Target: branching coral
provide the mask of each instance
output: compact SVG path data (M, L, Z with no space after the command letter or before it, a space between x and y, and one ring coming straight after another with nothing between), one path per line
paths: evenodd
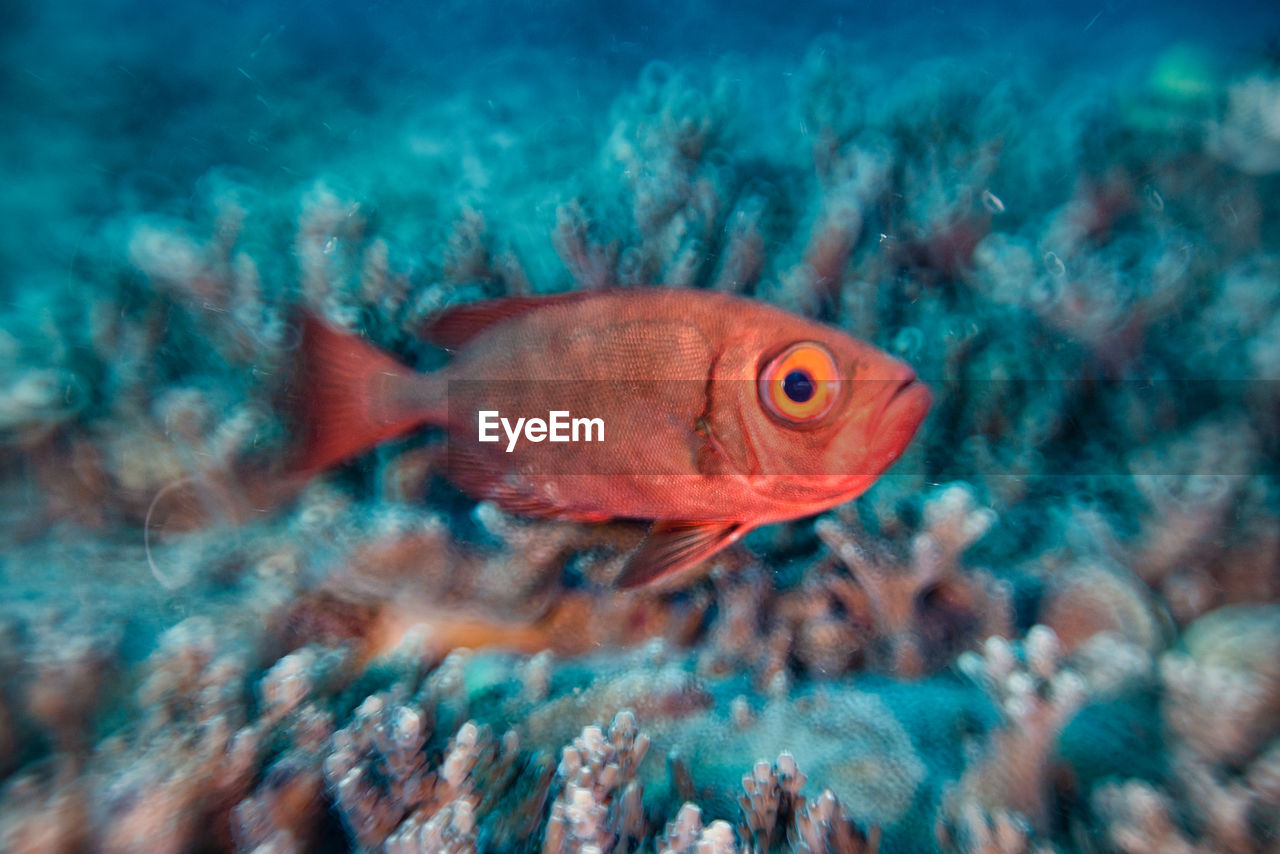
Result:
M287 756L276 762L267 770L251 795L237 804L230 818L237 847L241 850L264 850L286 852L303 852L316 843L317 829L325 804L323 779L317 762Z
M467 720L449 741L438 765L432 766L427 748L435 715L421 702L404 702L394 692L368 696L354 712L351 724L334 734L332 750L324 761L324 780L343 819L356 842L367 849L381 845L398 852L476 851L480 818L495 818L487 832L490 838L509 845L512 837L529 835L529 816L539 814L550 777L535 766L522 768L518 737L511 731L496 743L488 727ZM442 679L429 679L421 697L444 699ZM522 771L530 790L522 792L518 785ZM511 813L501 815L499 801Z
M245 724L246 712L241 693L245 662L232 643L208 621L193 617L167 632L138 691L139 707L148 710L133 732L100 745L94 757L90 777L96 790L90 817L102 850L117 852L147 850L162 852L183 850L213 826L215 838L229 837L227 813L245 795L258 769L262 731Z
M739 800L744 823L740 830L741 835L757 847L769 848L778 840L803 799L799 797L806 779L800 772L794 758L789 753L782 753L773 767L766 761L758 761L750 773L743 777L742 784L745 793Z
M390 697L370 696L356 709L352 723L334 734L334 749L324 763L325 778L340 812L355 839L364 847L380 844L408 814L428 801L434 791L435 777L428 765L424 749L431 722L423 713Z
M434 805L423 805L414 810L387 839L384 850L403 853L437 851L452 852L476 851L476 815L479 796L475 790L474 770L481 761L492 761L495 750L488 733L469 721L462 726L450 744L439 770L433 795ZM514 745L504 745L507 756L504 766L509 766L514 756Z
M731 171L718 168L711 155L726 132L727 117L732 115L733 87L711 87L697 84L664 63L653 62L642 72L639 88L604 146L608 157L620 164L632 191L632 217L641 239L638 245L624 250L618 260L618 280L625 285L657 281L678 287L697 284L709 255L705 247L713 241L728 211L721 209L730 190Z
M868 536L853 522L843 526L831 515L816 522L815 530L842 565L852 574L852 580L830 575L821 583L873 644L869 651L870 664L907 676L916 676L936 666L972 638L1009 631L1009 594L987 575L962 569L959 556L991 527L995 518L991 510L977 507L970 488L957 484L939 490L926 501L922 529L911 539L908 556L883 541Z
M612 849L618 842L628 847L646 836L646 821L641 802L642 788L636 777L637 769L649 747L649 738L638 730L634 714L625 709L615 717L606 735L598 726L589 726L564 750L556 773L558 794L552 804L543 845L544 854Z
M987 640L981 654L967 651L959 659L960 668L984 688L1000 710L1006 725L993 735L984 755L969 767L947 799L940 823L939 838L963 846L967 837L980 838L984 823L973 818L973 810L986 815L998 838L1006 834L998 828L1017 825L1019 820L1011 816L1001 817L1003 810L1020 814L1032 829L1047 832L1052 805L1047 799L1049 768L1059 733L1088 696L1089 687L1077 672L1063 665L1059 643L1051 630L1039 625L1029 631L1024 642L1016 646L998 636ZM952 827L968 828L960 837Z
M746 794L739 799L743 823L738 832L746 842L745 850L771 851L785 839L788 848L795 851L840 854L874 854L878 847L879 828L864 836L846 815L835 795L828 788L814 801L801 794L807 778L800 770L794 757L784 751L772 766L761 760L741 781Z
M1172 854L1194 854L1201 851L1219 850L1215 848L1202 848L1189 841L1183 834L1173 813L1173 806L1169 798L1147 783L1135 780L1124 783L1101 787L1095 795L1095 806L1107 824L1109 843L1124 854L1143 854L1154 851L1166 851Z
M732 826L724 820L716 820L704 827L701 820L701 810L693 803L686 803L681 808L675 820L667 825L666 831L659 841L659 854L737 854L738 848Z
M389 854L426 854L433 851L442 854L464 854L475 851L475 821L471 800L459 799L446 804L425 820L416 813L405 820L387 840L383 848Z
M35 773L26 773L9 780L3 790L0 802L0 847L14 854L37 854L41 852L73 852L87 847L91 834L87 794L83 779L76 776L75 769L67 765L58 769L45 780Z
M351 674L348 657L340 652L305 648L279 659L258 682L261 717L260 726L273 729L277 743L289 745L265 771L251 793L235 807L229 820L237 846L245 850L305 851L316 843L321 816L327 807L322 762L329 751L334 732L333 716L320 700L346 683Z

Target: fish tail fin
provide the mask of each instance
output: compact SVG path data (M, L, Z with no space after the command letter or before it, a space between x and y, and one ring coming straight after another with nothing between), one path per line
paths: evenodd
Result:
M419 426L444 422L443 398L434 387L439 384L434 377L414 371L358 336L333 328L312 314L302 317L302 331L294 394L296 403L295 410L300 432L300 449L288 468L304 474L330 467Z

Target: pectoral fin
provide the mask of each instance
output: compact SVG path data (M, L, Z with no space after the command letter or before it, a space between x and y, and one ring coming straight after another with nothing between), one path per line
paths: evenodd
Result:
M739 539L750 527L742 522L713 522L659 521L654 523L647 536L638 549L630 556L614 584L621 588L633 588L645 585L696 566Z

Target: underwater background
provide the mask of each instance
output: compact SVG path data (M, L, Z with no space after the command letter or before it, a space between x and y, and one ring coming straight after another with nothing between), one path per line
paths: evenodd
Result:
M1280 12L1271 3L712 3L161 3L0 0L0 850L7 852L361 851L602 852L1280 852ZM529 520L465 498L441 478L438 431L387 444L347 466L298 484L285 470L294 443L286 400L303 306L423 368L441 360L414 332L442 307L505 295L664 285L735 291L833 324L910 362L934 393L934 408L907 453L864 497L815 518L763 528L667 590L616 591L609 583L641 534L631 527Z

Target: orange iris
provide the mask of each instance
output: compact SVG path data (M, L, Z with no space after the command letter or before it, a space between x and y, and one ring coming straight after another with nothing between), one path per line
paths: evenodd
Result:
M802 342L793 345L767 364L759 377L759 392L767 410L783 420L795 423L806 423L816 421L828 413L838 398L839 382L835 361L827 349L814 342Z

